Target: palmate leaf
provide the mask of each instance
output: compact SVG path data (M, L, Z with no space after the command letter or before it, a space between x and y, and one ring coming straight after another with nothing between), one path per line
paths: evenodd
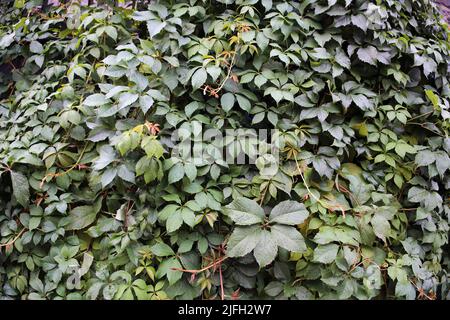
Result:
M65 230L78 230L83 229L92 224L96 219L97 215L100 210L102 201L100 198L94 205L90 206L81 206L77 207L70 211L69 216L64 218L65 226Z
M256 225L251 226L241 227L236 227L230 237L228 241L227 248L227 255L230 257L240 257L244 256L252 251L258 245L262 231L260 227Z
M325 264L329 264L335 261L339 248L340 247L336 244L328 244L324 245L318 245L314 250L314 259L313 261Z
M229 239L228 244L227 255L230 257L242 257L253 251L256 260L261 268L266 266L272 262L275 259L278 252L278 247L281 247L292 252L306 252L306 244L300 232L293 227L281 225L273 225L270 230L263 230L259 225L252 225L254 226L236 227Z
M379 214L375 214L371 219L371 223L373 227L374 232L376 236L384 241L386 241L386 237L389 235L391 228L388 220L383 216Z
M230 204L224 208L224 214L228 216L238 225L251 225L263 222L265 215L264 211L256 202L256 201L245 198L238 198Z
M304 205L298 202L294 201L287 200L280 203L273 208L269 216L270 222L272 223L276 223L288 225L294 225L303 223L306 218L308 217L309 213L306 209Z
M260 268L264 267L272 262L275 258L278 252L278 247L276 242L271 232L266 230L262 230L259 236L259 241L254 250L254 255L257 262Z
M297 202L288 200L282 202L273 208L269 216L270 229L264 230L262 223L264 222L265 214L263 209L253 200L245 198L238 198L225 208L224 212L238 225L251 226L249 227L236 227L231 236L229 241L227 255L234 257L244 256L254 250L254 256L261 268L271 263L275 258L278 252L278 246L294 252L304 252L306 249L306 245L300 232L290 225L300 224L307 218L309 214L304 205Z
M305 242L303 237L299 231L296 228L288 226L275 224L277 225L272 226L271 229L272 238L274 239L277 245L289 251L294 252L304 252L307 250Z

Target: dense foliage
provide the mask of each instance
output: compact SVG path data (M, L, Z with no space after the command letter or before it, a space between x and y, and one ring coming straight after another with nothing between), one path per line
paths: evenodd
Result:
M1 1L0 19L0 297L7 299L227 299L268 298L311 299L447 299L449 288L449 255L450 125L449 54L448 29L430 0L207 0L153 1L148 5L134 1L134 7L80 6L74 0L55 7L38 7L41 1ZM279 162L267 153L254 163L230 163L222 158L225 149L233 159L261 144L269 148L270 142L236 135L217 142L199 138L206 129L226 130L242 128L273 129L281 147ZM199 160L173 151L177 145L170 136L181 128L180 140L199 141L203 155Z

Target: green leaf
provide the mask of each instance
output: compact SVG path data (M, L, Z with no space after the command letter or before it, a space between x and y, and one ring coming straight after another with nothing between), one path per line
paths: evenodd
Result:
M189 179L190 181L194 181L196 179L197 175L197 170L196 166L192 163L186 163L184 166L184 170L186 175Z
M21 173L13 171L10 171L11 175L11 180L12 184L13 194L18 203L22 205L23 207L28 208L30 200L30 193L28 180L26 176Z
M96 170L101 170L103 169L115 160L115 154L114 150L111 146L107 145L103 145L99 150L100 154L98 158L93 162L93 169Z
M181 180L184 176L184 174L185 174L183 165L181 163L177 163L170 169L168 177L168 183L171 184L172 184Z
M237 225L250 225L260 223L264 221L265 214L263 209L253 200L245 198L238 198L231 203L225 207L223 211L225 215L229 216Z
M103 189L113 181L117 174L117 169L115 168L108 168L102 175L101 181Z
M329 264L335 261L339 248L340 247L336 244L328 244L324 245L318 245L314 250L314 256L313 261L325 264Z
M240 257L244 256L252 251L256 247L260 240L260 236L262 231L259 226L249 226L245 227L236 227L230 237L227 244L227 255L230 257Z
M41 217L31 217L29 221L29 222L28 226L29 230L33 230L37 228L40 224L41 220Z
M369 47L358 49L357 54L359 59L364 62L368 63L368 64L376 66L377 64L377 58L378 52L376 48L372 46L367 46Z
M162 157L164 153L164 149L160 143L156 138L155 136L146 136L142 139L141 146L144 151L145 151L147 156L151 158L151 157L160 158Z
M439 105L439 97L432 91L434 90L425 90L426 95L428 98L432 103L434 107L438 107Z
M101 106L106 104L109 103L109 99L108 99L102 94L94 94L89 96L83 101L84 105L89 106Z
M124 156L127 152L135 149L139 146L140 140L140 135L136 132L132 131L128 131L128 132L123 133L117 145L117 148L122 156Z
M238 103L238 104L242 110L249 112L251 109L251 105L250 101L246 98L240 95L236 95L236 96Z
M436 161L435 155L432 151L428 150L423 150L418 152L415 158L415 163L419 166L427 166L435 162L435 159Z
M117 173L120 178L125 181L129 182L133 184L135 183L135 173L129 169L128 169L126 165L123 164L119 166L118 169Z
M262 4L267 12L268 11L272 8L272 0L262 0Z
M33 40L30 44L30 50L32 53L41 54L44 50L44 49L41 43L35 40Z
M275 240L270 232L266 230L262 230L259 236L259 241L257 245L254 250L254 255L256 260L260 267L260 268L264 267L272 262L275 258L278 252L278 247Z
M222 71L222 69L220 67L216 66L208 66L206 70L211 77L213 81L216 81L220 75Z
M155 37L158 34L165 28L167 24L165 21L149 20L147 23L147 27L150 37L151 38Z
M170 285L174 284L180 280L183 274L183 272L174 269L178 268L178 269L182 268L182 266L178 259L175 257L170 257L170 258L163 260L159 266L158 265L158 269L156 273L156 278L160 279L165 276L167 276L167 280L168 280Z
M308 212L303 204L295 201L287 200L280 203L273 208L269 216L270 222L273 223L278 223L288 225L294 225L303 223L305 219L309 216L309 212Z
M159 257L173 256L175 253L172 249L171 247L164 243L157 243L151 247L151 250L153 254Z
M154 103L154 101L152 97L148 95L144 95L144 96L139 97L139 104L142 111L145 115L148 112L153 105Z
M194 212L189 208L182 208L181 211L181 215L183 219L184 223L193 228L196 223L196 218Z
M235 103L235 98L234 94L230 93L225 93L221 98L221 103L223 110L227 112L231 110L233 107Z
M371 223L373 227L374 232L376 236L384 241L386 241L386 237L389 235L390 231L390 225L387 219L383 216L379 214L375 214L371 219Z
M293 227L282 225L275 224L271 228L272 238L276 241L277 245L289 251L294 252L304 252L307 250L305 242L303 236Z
M204 68L200 68L196 70L196 71L193 75L191 81L194 90L199 88L206 82L207 78L207 72Z
M336 241L337 239L334 228L329 226L323 226L319 228L319 232L315 235L314 240L317 244L327 244Z
M78 230L83 229L92 224L96 219L97 215L100 210L101 206L101 198L92 206L81 206L77 207L70 211L69 216L64 219L66 223L65 228L67 230Z
M183 222L183 218L181 214L180 210L178 210L169 215L166 222L167 233L171 233L177 230L182 226Z
M130 92L123 92L119 97L119 102L118 109L120 110L132 104L138 100L139 96L138 94L128 93Z

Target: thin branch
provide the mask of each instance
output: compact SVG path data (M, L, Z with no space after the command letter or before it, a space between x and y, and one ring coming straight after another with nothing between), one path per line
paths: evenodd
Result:
M203 268L198 270L194 270L179 268L171 268L171 270L179 271L189 273L195 274L200 273L209 269L219 264L229 258L226 256L217 260L213 263Z
M225 297L224 292L223 278L222 273L222 266L220 263L219 268L219 275L220 279L221 295L221 300L225 300L224 295Z
M21 236L26 230L26 228L23 228L17 235L15 238L8 242L4 244L0 244L0 248L4 247L8 247L14 244Z

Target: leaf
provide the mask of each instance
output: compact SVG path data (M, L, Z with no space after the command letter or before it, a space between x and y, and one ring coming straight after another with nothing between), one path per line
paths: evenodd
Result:
M139 96L138 94L131 93L127 92L123 92L119 97L119 102L118 109L120 110L132 104L138 100Z
M167 232L170 233L171 233L177 230L182 226L183 222L183 218L181 215L181 214L180 210L175 211L175 212L168 216L166 223Z
M415 163L419 166L426 166L430 165L435 162L436 158L435 159L435 155L432 151L428 150L423 150L418 152L415 158Z
M129 182L133 184L135 183L135 173L132 171L128 169L126 165L120 165L117 172L119 177L123 180Z
M156 273L156 277L159 279L163 277L163 276L167 276L167 279L169 283L169 285L173 285L181 279L183 275L183 272L174 269L179 268L177 269L182 268L182 266L178 259L175 257L170 257L170 258L163 260L159 266L158 265L158 269Z
M102 175L101 181L103 189L113 181L117 174L117 169L115 168L108 168Z
M110 101L102 94L94 94L89 96L83 101L84 105L89 106L101 106L106 104Z
M268 11L272 8L272 0L262 0L262 4L267 12Z
M153 254L159 257L173 256L175 253L172 249L171 247L164 243L157 243L151 247L151 250Z
M369 22L365 15L361 14L357 14L359 15L355 15L351 16L351 20L354 25L366 32L369 24Z
M90 253L86 252L83 255L83 261L81 267L79 271L79 276L82 276L88 273L89 270L92 265L94 258Z
M208 73L211 77L213 81L216 81L220 75L222 71L223 70L219 67L214 65L215 66L210 66L206 69Z
M328 244L324 245L318 245L314 250L314 256L313 261L325 264L329 264L335 261L339 247L337 244Z
M386 238L389 234L391 229L388 220L383 216L379 214L375 214L371 219L371 223L373 227L374 232L376 236L386 242Z
M276 224L271 227L272 238L276 241L277 245L289 251L294 252L304 252L307 250L305 242L303 236L293 227L281 225Z
M139 97L139 104L142 111L145 115L148 112L153 105L154 103L154 101L152 97L148 95L144 95L144 96Z
M181 211L181 215L184 222L186 224L191 227L194 227L196 223L196 218L194 213L191 209L187 208L182 208Z
M315 234L314 241L318 244L327 244L333 242L337 240L336 234L333 227L327 226L323 226L319 228L319 232Z
M114 150L111 146L107 145L105 145L101 147L99 151L100 153L99 157L93 162L93 169L98 171L103 169L115 160L115 154Z
M181 163L177 163L170 169L168 177L168 183L171 184L172 184L181 180L185 174L183 165Z
M21 173L13 171L10 171L12 184L13 194L18 203L22 205L23 207L28 208L30 200L30 193L28 180L26 176L25 176Z
M161 158L162 157L164 153L164 149L160 143L156 138L155 136L145 136L142 140L141 145L142 149L146 152L146 154L149 158L153 157L157 158Z
M151 38L155 37L158 34L167 26L166 22L159 21L153 20L149 20L147 23L147 27L150 37Z
M242 110L249 112L251 108L251 104L249 100L246 98L238 94L236 96L238 103L238 104Z
M368 64L376 66L377 64L377 58L378 52L376 48L372 46L367 46L369 47L358 49L357 54L359 59L364 62L368 63Z
M179 206L174 204L170 204L166 206L158 213L159 218L163 221L166 221L170 215L172 215L178 210Z
M361 94L356 94L358 95L353 95L351 96L354 103L362 110L371 110L373 107L373 103L365 96Z
M439 97L432 91L434 90L425 90L426 95L428 98L432 103L434 107L438 107L439 105Z
M264 221L265 214L263 209L253 200L242 197L235 200L223 209L224 214L228 216L238 225L250 225L260 223Z
M0 40L0 48L3 49L7 48L8 47L14 42L15 32L9 34L7 34L1 37Z
M67 230L78 230L83 229L92 224L96 219L97 215L100 210L101 206L101 198L92 206L81 206L77 207L70 211L69 216L64 219L66 223L65 228Z
M225 93L221 98L221 103L223 110L227 112L231 110L233 107L235 103L235 98L234 94L230 93Z
M198 68L191 78L191 82L194 89L195 90L199 88L206 82L207 78L207 71L203 68Z
M259 241L257 245L254 250L254 255L256 260L260 267L260 268L264 267L272 262L275 258L278 252L278 247L270 232L266 230L262 230L259 236Z
M190 181L194 181L196 179L197 175L197 170L196 166L192 163L186 163L184 166L184 170L186 175L189 179Z
M44 49L41 43L35 40L32 40L30 44L30 50L32 53L41 54L44 50Z
M240 257L244 256L252 251L257 245L260 240L260 236L262 231L259 226L248 226L244 227L236 227L230 237L227 244L227 255L230 257Z
M280 203L273 208L269 216L270 222L273 223L278 223L288 225L292 225L301 224L309 216L309 212L306 210L305 205L295 201L287 200Z

